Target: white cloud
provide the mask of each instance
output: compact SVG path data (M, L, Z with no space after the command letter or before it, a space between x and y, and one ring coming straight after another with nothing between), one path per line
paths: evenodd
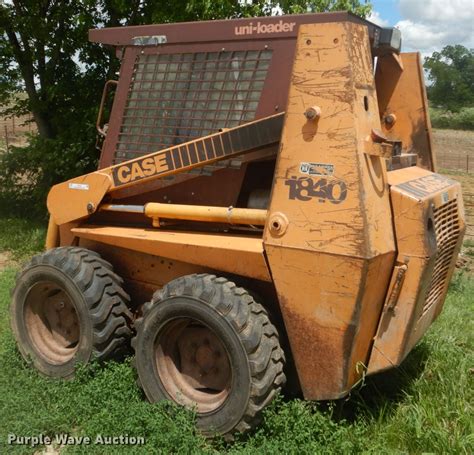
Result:
M399 7L402 18L396 25L402 32L403 51L417 50L426 56L434 51L439 50L449 44L461 44L469 48L474 48L474 0L399 0Z
M370 14L367 19L372 22L382 27L387 27L389 26L389 22L381 17L379 13L378 12L373 10Z

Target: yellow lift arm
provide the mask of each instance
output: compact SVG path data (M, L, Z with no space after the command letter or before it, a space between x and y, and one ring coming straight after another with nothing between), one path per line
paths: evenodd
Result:
M52 219L50 223L58 225L82 219L96 212L105 195L122 188L138 185L146 181L161 178L230 158L280 142L284 113L280 113L233 128L178 145L135 159L131 160L90 173L53 186L48 196L47 206Z

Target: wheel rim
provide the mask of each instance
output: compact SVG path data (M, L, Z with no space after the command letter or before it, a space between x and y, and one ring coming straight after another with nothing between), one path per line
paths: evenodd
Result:
M188 318L182 318L172 321L165 325L158 335L155 342L155 359L157 372L162 383L167 392L174 401L189 408L195 408L199 414L213 412L220 407L228 397L231 386L232 374L228 354L223 344L211 329L199 322Z
M52 282L47 281L37 283L30 288L25 303L25 320L26 328L33 346L37 353L44 359L52 364L59 365L68 362L74 355L78 349L80 334L79 316L72 300L63 288Z

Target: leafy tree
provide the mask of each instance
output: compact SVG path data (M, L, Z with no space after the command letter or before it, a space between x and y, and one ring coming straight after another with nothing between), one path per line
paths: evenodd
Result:
M0 208L27 207L28 214L44 212L44 199L51 185L93 169L97 163L98 152L95 148L95 119L103 85L106 80L113 78L119 64L113 50L88 42L88 29L103 27L269 15L273 13L293 13L349 10L361 16L369 14L371 7L366 0L243 0L177 0L171 1L117 0L0 0L0 100L4 114L23 114L31 111L39 132L30 139L30 144L21 150L15 149L0 157Z
M448 45L439 52L435 52L429 57L425 59L424 66L432 83L428 88L428 95L431 102L436 106L440 106L452 111L457 111L462 107L467 107L474 106L474 50L465 47L461 45Z

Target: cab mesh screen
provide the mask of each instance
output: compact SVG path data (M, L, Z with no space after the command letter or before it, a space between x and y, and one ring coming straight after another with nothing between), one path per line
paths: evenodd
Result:
M125 109L114 162L118 163L202 136L215 132L220 128L236 126L254 119L272 55L271 49L260 51L206 52L195 53L140 55L137 59Z

